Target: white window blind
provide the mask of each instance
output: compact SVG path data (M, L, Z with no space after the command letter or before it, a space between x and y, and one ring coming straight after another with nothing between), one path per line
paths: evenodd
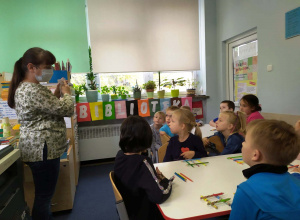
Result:
M106 73L115 72L130 72L192 70L199 70L199 29L198 6L198 0L87 0L90 37L94 72Z

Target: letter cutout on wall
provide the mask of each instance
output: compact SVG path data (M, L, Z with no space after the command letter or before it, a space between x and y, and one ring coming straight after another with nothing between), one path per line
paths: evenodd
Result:
M160 99L149 99L148 102L149 100L150 112L150 116L154 116L154 114L158 111L160 111Z
M78 122L91 121L91 119L89 103L78 103L76 106L77 116L77 120Z
M115 119L115 102L113 101L109 102L103 102L103 118L104 120L108 120Z
M91 115L92 121L101 120L103 120L103 102L92 102L94 103L89 103Z
M197 120L198 119L202 119L203 117L203 106L202 101L196 101L198 102L193 102L193 106L192 111L194 114Z
M166 98L167 99L160 99L160 111L166 112L166 110L170 105L170 99Z
M192 111L193 104L192 101L192 97L182 97L181 100L182 106L189 106Z
M132 100L130 101L126 101L126 105L127 117L129 117L131 115L138 115L138 105L137 100Z
M116 119L120 119L127 118L126 103L126 101L115 101L115 113Z
M150 115L149 104L148 99L144 100L138 100L138 106L139 116L144 117L149 117Z
M182 106L181 99L182 98L171 98L171 105L181 107Z

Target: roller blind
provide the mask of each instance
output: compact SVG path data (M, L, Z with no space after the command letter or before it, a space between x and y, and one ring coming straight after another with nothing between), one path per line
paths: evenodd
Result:
M199 70L199 29L198 6L198 0L87 0L90 37L92 52L94 72L128 72L190 70Z

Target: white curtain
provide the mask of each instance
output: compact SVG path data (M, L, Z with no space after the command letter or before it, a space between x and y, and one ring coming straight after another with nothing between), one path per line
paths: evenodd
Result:
M198 6L198 0L87 0L90 37L94 72L108 73L109 72L126 72L165 71L194 70L200 70L199 59L199 29Z

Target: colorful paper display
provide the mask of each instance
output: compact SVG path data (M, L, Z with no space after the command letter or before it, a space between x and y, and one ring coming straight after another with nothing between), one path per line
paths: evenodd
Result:
M182 106L182 105L189 106L192 110L196 118L203 118L202 101L192 102L192 97L183 97L185 98L165 99L148 99L140 100L118 101L104 102L82 103L78 103L76 106L78 121L79 122L102 120L122 119L127 117L131 115L138 115L142 117L147 117L152 116L158 111L165 111L170 105L172 103Z

